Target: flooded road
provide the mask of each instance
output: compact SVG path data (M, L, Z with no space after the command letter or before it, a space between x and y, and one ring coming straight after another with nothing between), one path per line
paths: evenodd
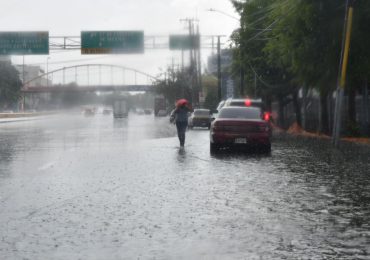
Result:
M342 151L333 150L327 140L316 140L277 136L274 141L271 155L231 152L210 156L208 130L199 129L188 132L184 151L180 150L174 126L168 124L167 118L130 114L129 119L115 120L110 116L99 115L87 118L80 115L56 116L41 120L0 124L0 259L370 259L370 149L364 146L346 145Z

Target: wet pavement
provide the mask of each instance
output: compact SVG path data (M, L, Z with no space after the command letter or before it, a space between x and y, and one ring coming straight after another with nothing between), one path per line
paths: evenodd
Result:
M341 151L332 149L329 142L325 140L295 138L282 135L275 137L270 155L236 151L228 151L210 156L208 130L200 129L188 131L185 150L180 150L174 126L168 124L167 118L130 114L129 119L115 120L110 116L83 117L83 115L52 116L43 120L5 123L0 126L0 259L370 259L370 148L347 143Z

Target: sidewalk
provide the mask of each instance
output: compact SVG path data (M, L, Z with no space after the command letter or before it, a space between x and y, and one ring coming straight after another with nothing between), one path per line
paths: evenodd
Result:
M333 137L324 134L308 132L304 130L295 123L287 130L282 129L274 125L273 127L275 132L280 133L284 132L288 134L301 136L308 137L319 138L326 139L330 139ZM342 141L350 142L355 143L361 144L370 145L370 138L360 137L342 137L341 140Z

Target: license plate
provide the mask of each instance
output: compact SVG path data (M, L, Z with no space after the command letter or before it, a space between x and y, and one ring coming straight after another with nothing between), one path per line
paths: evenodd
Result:
M233 141L237 144L246 144L247 142L246 138L237 138Z

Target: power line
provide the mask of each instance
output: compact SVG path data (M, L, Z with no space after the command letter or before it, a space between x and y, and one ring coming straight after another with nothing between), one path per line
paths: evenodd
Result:
M272 26L276 24L276 23L282 19L282 17L279 18L274 21L261 31L256 34L250 38L243 42L244 44L251 41L255 39L259 36L265 32L269 31ZM291 7L289 11L288 12L288 13L292 11L294 7Z
M270 12L274 10L274 9L278 7L282 7L285 5L287 5L289 0L286 0L285 2L273 4L270 6L266 7L267 9L266 11L265 9L266 14L260 17L253 22L247 25L246 24L246 28L250 28L256 30L265 30L263 29L257 29L252 26L267 18L269 18L270 14ZM247 17L251 18L256 15L261 13L261 12L265 10L262 9L258 11L251 14L247 14Z

